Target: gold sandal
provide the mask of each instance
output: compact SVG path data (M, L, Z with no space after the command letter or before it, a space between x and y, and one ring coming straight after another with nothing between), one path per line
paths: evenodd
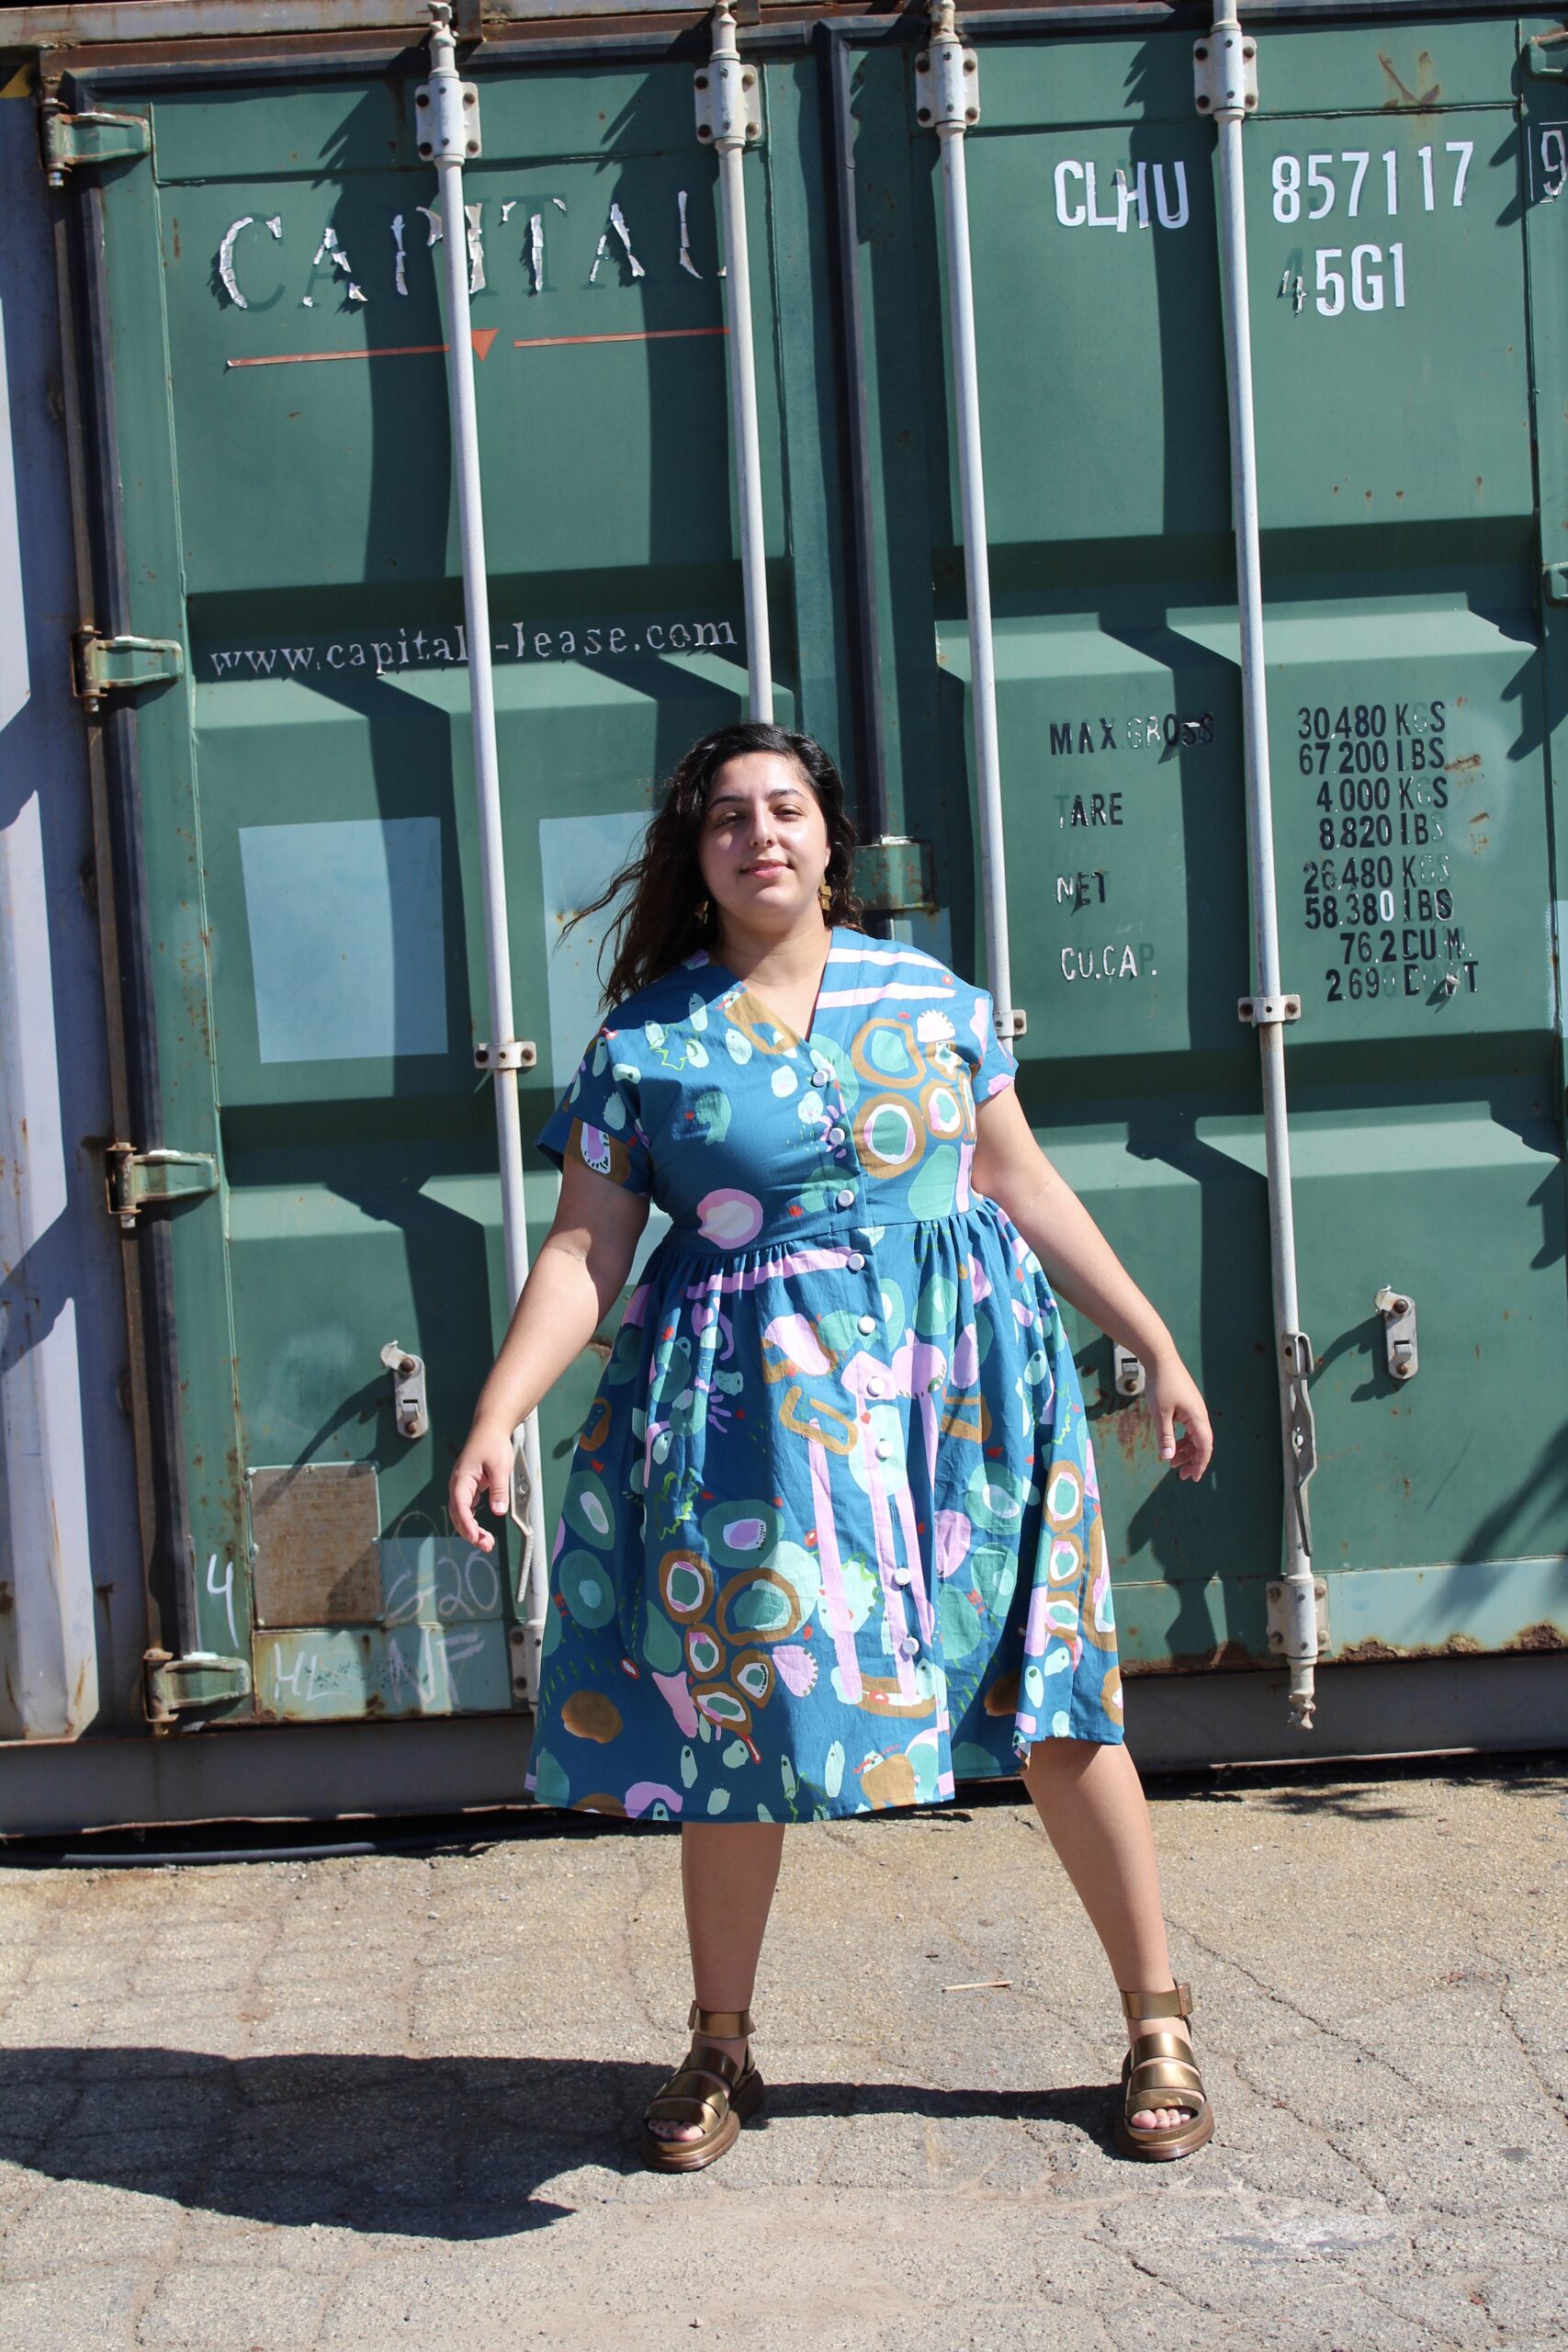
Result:
M710 2042L694 2039L686 2061L667 2081L645 2111L640 2146L644 2159L652 2168L677 2171L703 2168L728 2151L739 2135L741 2122L761 2106L764 2085L749 2048L743 2066ZM753 2030L750 2012L705 2009L693 2000L687 2024L701 2034L749 2039ZM699 2137L680 2140L660 2137L648 2127L656 2120L705 2126Z
M1213 2117L1190 2043L1179 2037L1157 2029L1135 2034L1123 2064L1121 2084L1122 2098L1113 2127L1116 2144L1123 2154L1141 2159L1168 2160L1186 2156L1209 2143L1214 2132ZM1168 2017L1189 2018L1192 2009L1190 1987L1181 1984L1163 1992L1122 1992L1123 2012L1129 2020ZM1179 2108L1189 2120L1179 2124L1161 2127L1135 2126L1131 2120L1135 2112L1159 2108Z

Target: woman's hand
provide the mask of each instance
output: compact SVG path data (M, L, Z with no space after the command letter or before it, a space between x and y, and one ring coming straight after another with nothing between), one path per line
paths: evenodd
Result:
M503 1521L509 1509L513 1461L513 1433L499 1425L476 1421L454 1468L449 1484L448 1500L453 1524L464 1540L485 1554L494 1549L496 1535L480 1530L474 1514L479 1498L487 1497L491 1516Z
M1145 1403L1156 1434L1160 1460L1170 1464L1181 1479L1197 1480L1202 1476L1213 1456L1213 1442L1209 1418L1201 1392L1179 1355L1173 1351L1145 1368ZM1178 1440L1176 1424L1182 1424L1183 1434Z

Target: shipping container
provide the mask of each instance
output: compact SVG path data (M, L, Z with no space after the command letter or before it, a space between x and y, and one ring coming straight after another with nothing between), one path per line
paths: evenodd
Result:
M1076 1325L1111 1533L1131 1741L1145 1766L1548 1744L1568 1724L1568 1358L1557 766L1568 754L1568 47L1560 20L1476 6L1261 5L1235 19L1148 5L851 13L785 6L690 15L576 0L458 6L453 40L409 0L136 0L3 12L0 290L8 457L0 465L0 1829L521 1802L548 1536L614 1316L521 1444L517 1523L489 1557L453 1540L445 1485L557 1179L530 1145L598 1018L597 923L561 933L638 835L659 778L697 732L767 706L832 749L852 786L869 920L992 987L1035 1130L1173 1327L1215 1413L1216 1465L1196 1489L1159 1473L1131 1361Z

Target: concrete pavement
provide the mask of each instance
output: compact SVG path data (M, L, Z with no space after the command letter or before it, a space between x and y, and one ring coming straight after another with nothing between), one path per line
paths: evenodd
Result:
M1220 2123L1213 2147L1175 2167L1127 2164L1108 2139L1121 2027L1100 1953L1030 1810L1008 1804L794 1830L755 2007L770 2107L724 2162L690 2179L644 2172L633 2144L639 2109L682 2048L685 1984L674 1837L556 1817L520 1838L463 1853L156 1870L0 1869L0 2344L9 2352L379 2352L385 2346L649 2348L705 2337L734 2352L953 2352L968 2346L1073 2352L1410 2352L1563 2347L1568 2162L1568 1769L1516 1759L1153 1790L1177 1969L1194 1983L1196 2038ZM944 1990L998 1977L1009 1990Z

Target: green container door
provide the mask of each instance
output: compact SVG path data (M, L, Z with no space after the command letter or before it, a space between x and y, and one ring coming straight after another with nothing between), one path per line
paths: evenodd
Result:
M440 288L433 173L416 157L410 79L115 87L152 126L152 155L100 173L113 425L132 629L185 647L186 677L134 697L165 1142L217 1159L222 1190L170 1213L185 1453L204 1648L253 1669L216 1720L501 1712L516 1704L516 1562L453 1542L444 1487L506 1313L484 1025L484 960ZM1538 1644L1564 1619L1568 1495L1555 1464L1566 1377L1551 747L1568 678L1550 566L1567 565L1567 101L1521 72L1511 20L1430 29L1324 26L1260 37L1261 107L1246 135L1282 950L1303 1018L1288 1035L1303 1316L1315 1347L1314 1567L1329 1578L1329 1655ZM969 159L1014 964L1027 1105L1039 1135L1165 1311L1216 1409L1216 1470L1196 1492L1162 1476L1139 1412L1115 1396L1108 1343L1084 1345L1130 1667L1263 1663L1282 1507L1256 1044L1235 1010L1253 984L1212 131L1193 112L1190 38L987 40ZM550 66L489 46L477 56L484 152L468 174L470 275L519 1031L539 1047L524 1132L536 1133L597 1018L592 946L558 933L636 838L658 778L695 734L745 710L714 164L696 142L690 64ZM890 831L929 843L938 910L905 927L967 970L983 963L936 141L917 124L913 48L889 40L856 63L859 254ZM762 147L747 161L779 713L850 755L854 697L822 59L804 52L764 65ZM600 1360L591 1350L542 1413L548 1524ZM394 1341L425 1366L429 1434L400 1436L382 1350ZM1416 1301L1420 1371L1396 1382L1374 1296L1385 1284ZM556 1179L529 1153L535 1243L549 1220Z
M1564 537L1564 348L1543 343L1534 237L1562 237L1568 99L1541 107L1526 150L1514 23L1331 27L1258 34L1261 105L1244 132L1283 984L1303 1005L1287 1035L1302 1315L1314 1349L1314 1569L1328 1580L1328 1657L1561 1645L1568 1634L1568 1494L1560 1465L1565 1386L1561 1085L1550 738L1562 695L1542 645L1542 544L1531 443L1539 428L1551 529ZM1215 1410L1218 1457L1201 1488L1161 1477L1142 1417L1119 1407L1109 1345L1086 1332L1080 1362L1099 1431L1124 1659L1134 1672L1267 1658L1267 1583L1280 1573L1282 1499L1257 1046L1236 1007L1253 990L1226 401L1216 254L1214 132L1194 114L1190 39L979 42L980 125L967 136L1016 1001L1027 1013L1024 1091L1037 1132L1168 1316ZM867 211L908 220L925 372L927 574L905 567L907 695L933 633L942 684L940 751L909 783L921 831L967 755L966 639L953 422L935 297L941 240L932 136L919 130L908 59L883 51L864 70L882 122L908 125L908 164L886 133L886 202ZM1419 1372L1394 1378L1379 1292L1415 1301ZM960 946L971 937L964 844L947 840L945 876ZM1551 318L1561 322L1562 259L1552 242Z
M168 1139L220 1157L223 1196L183 1208L173 1225L182 1383L204 1648L254 1659L255 1711L289 1720L504 1710L514 1704L515 1558L476 1555L450 1537L445 1483L506 1314L489 1084L472 1068L486 1001L468 710L432 172L415 155L411 85L290 83L154 97L153 158L104 183L119 465L136 631L186 641L189 683L141 696L137 722ZM651 783L692 737L739 709L746 678L731 522L714 164L694 145L689 71L503 74L485 83L483 166L470 173L470 259L519 1026L539 1047L528 1133L570 1073L595 1018L593 973L580 941L552 963L557 930L647 816ZM430 1434L400 1436L382 1348L394 1342L424 1363ZM550 1495L599 1368L591 1352L545 1411ZM555 1175L529 1153L536 1241L551 1214ZM764 364L766 444L777 450L776 364ZM763 332L776 309L759 239ZM769 533L785 540L775 477ZM776 638L793 664L785 599Z

